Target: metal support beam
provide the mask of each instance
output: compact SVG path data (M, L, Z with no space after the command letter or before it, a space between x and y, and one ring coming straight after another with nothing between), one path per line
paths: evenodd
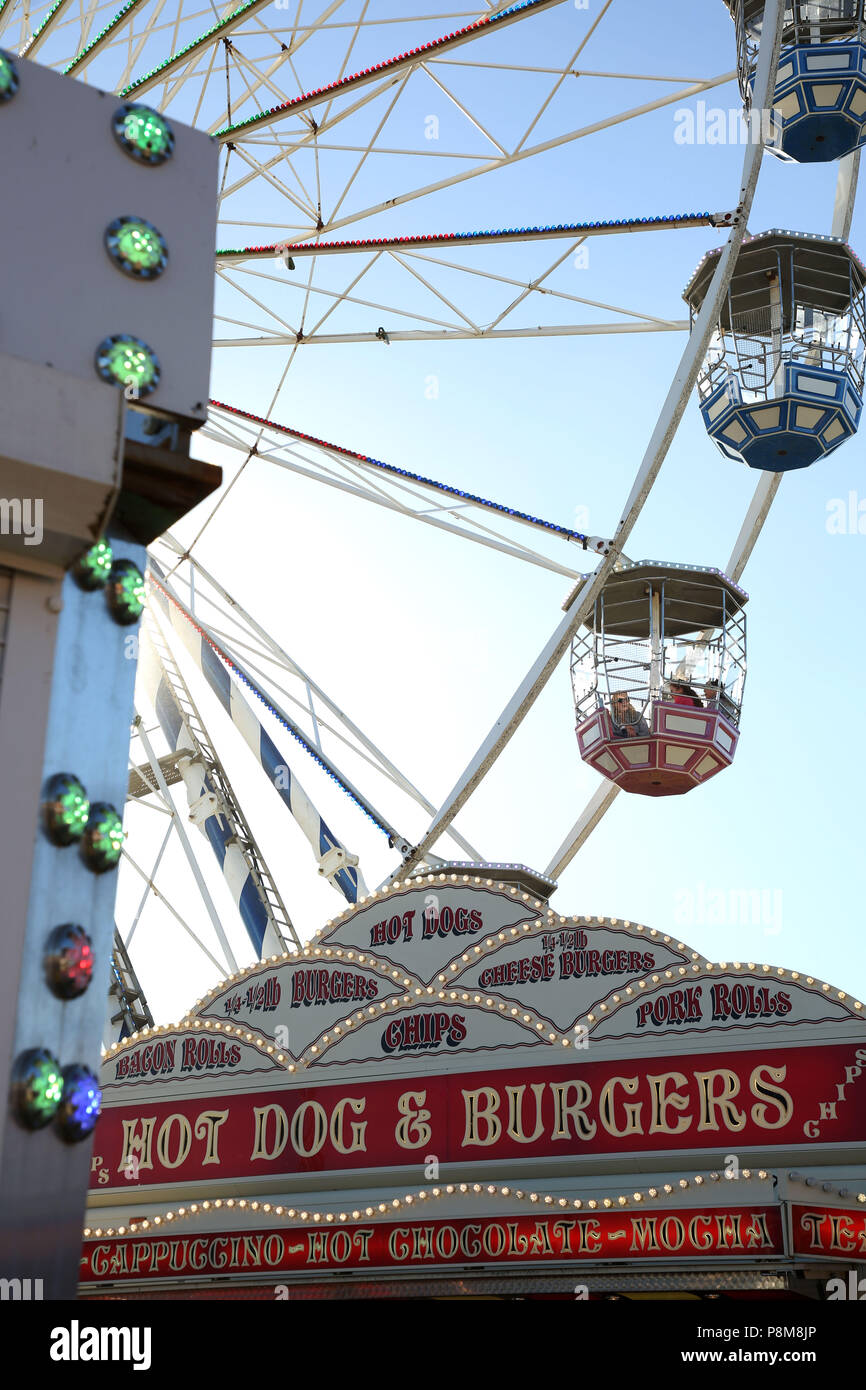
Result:
M620 789L616 784L605 782L600 783L590 800L544 871L547 877L558 879L568 865L617 797Z
M556 325L508 329L494 329L388 330L388 342L410 342L509 339L669 332L684 332L689 328L688 319L665 321L656 320L634 323L620 323ZM331 345L383 341L376 331L339 334L314 334L306 336L299 334L274 334L248 338L215 338L213 344L214 348Z
M594 575L588 577L544 648L417 846L409 853L393 878L400 878L423 859L489 771L551 677L612 570L616 558L629 537L663 463L689 399L715 329L746 229L763 156L763 146L754 143L746 148L737 222L720 256L708 292L688 341L615 534L613 547ZM766 109L773 89L781 41L785 0L767 0L753 96L757 109Z
M203 877L184 825L175 808L174 823L186 857L227 962L229 973L237 973L238 965L221 923L220 918ZM141 717L136 715L136 731L140 739L159 789L168 804L172 804L167 784L158 760L145 731Z
M229 608L242 619L270 651L281 660L289 671L304 683L310 697L314 694L331 714L341 722L344 726L386 771L400 788L411 796L426 810L433 813L435 808L412 783L363 732L354 722L242 606L201 563L196 557L185 553L175 538L169 533L162 539L178 554L185 558L220 595ZM452 828L450 832L452 838L474 860L479 861L484 858L474 847ZM321 753L321 748L316 725L316 743Z
M150 875L141 867L125 847L122 852L124 858L145 883L154 896L162 902L166 909L186 934L207 957L218 973L220 978L224 977L225 971L225 965L207 948L194 931L180 915L167 898L156 886L153 875L157 869Z
M831 231L832 235L847 241L850 233L858 180L861 151L858 149L840 160L837 180Z

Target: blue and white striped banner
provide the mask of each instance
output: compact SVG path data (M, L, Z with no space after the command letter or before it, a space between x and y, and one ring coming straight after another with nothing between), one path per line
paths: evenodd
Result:
M257 883L236 840L234 830L220 809L218 793L202 763L191 758L178 764L186 788L191 815L210 843L250 939L260 959L284 952L286 948L272 924ZM185 748L192 751L195 746L150 639L142 631L139 668L143 689L156 714L160 726L172 752Z
M350 854L333 834L307 795L238 686L198 626L186 616L178 602L169 600L157 585L150 586L153 608L165 615L286 806L307 837L319 864L320 872L332 882L351 904L367 893L356 856ZM149 562L155 578L163 582L162 572L151 557ZM242 669L232 656L232 661L242 676Z

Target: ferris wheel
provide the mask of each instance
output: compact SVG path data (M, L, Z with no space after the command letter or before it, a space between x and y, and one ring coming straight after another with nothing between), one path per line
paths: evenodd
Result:
M127 835L109 1038L153 1021L134 966L142 914L190 945L210 983L256 959L299 949L319 923L297 914L289 881L265 846L250 803L262 795L338 911L402 876L489 862L457 819L552 677L570 660L580 756L600 782L541 875L555 882L622 792L653 797L688 793L733 764L747 675L743 573L786 471L816 462L855 434L863 402L866 271L848 247L866 110L863 5L852 0L725 0L735 24L726 61L697 78L597 68L592 51L622 13L623 0L418 5L364 0L260 0L220 7L183 0L54 0L54 4L0 0L0 43L12 82L16 53L113 94L147 162L168 157L173 119L207 131L219 147L220 243L215 253L215 394L201 438L231 467L230 481L183 534L166 534L151 548L148 606L141 630L127 825L156 821L159 831ZM560 576L567 594L562 615L490 730L439 807L290 648L267 615L240 599L220 566L201 557L213 519L240 505L253 465L349 499L401 526L410 522ZM627 497L615 501L601 534L462 487L458 457L433 478L404 459L376 459L327 418L316 435L298 428L292 385L308 348L383 353L401 344L659 334L682 334L683 352ZM524 195L541 160L729 83L734 74L761 136L743 144L741 176L713 208L602 220L532 221L525 209L544 202ZM631 561L624 551L694 393L709 436L728 460L756 469L756 489L723 570L674 555L663 561ZM593 291L577 295L565 274L599 237L634 245L651 261L653 236L706 228L709 249L686 289L687 309L673 318L648 279L639 307ZM789 162L839 161L830 236L804 228L749 234L749 217L765 150ZM512 227L460 221L461 198L496 181L514 194ZM605 96L591 112L573 95L589 82ZM378 856L357 848L377 837Z

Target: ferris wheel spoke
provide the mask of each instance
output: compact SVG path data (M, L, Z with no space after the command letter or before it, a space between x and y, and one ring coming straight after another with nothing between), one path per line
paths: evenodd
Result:
M503 156L507 153L506 148L483 126L478 118L472 115L467 106L457 98L455 94L451 92L442 79L438 77L432 69L432 65L425 63L421 65L421 69L429 79L461 113L470 124Z
M337 872L321 870L350 903L365 891L356 856L349 855L339 840L333 835L266 731L239 685L246 686L321 768L400 853L407 849L407 840L315 743L238 661L233 660L208 627L197 620L168 583L159 566L151 564L151 583L167 622L182 641L285 805L308 839L318 859L327 858L322 846L326 841L332 849L340 849L345 866Z
M574 64L609 11L613 0L604 0L604 4L564 70L557 78L547 97L541 105L529 126L515 146L516 152L521 149L559 91L566 77L574 71Z
M521 279L469 263L433 256L421 248L437 238L410 238L343 246L349 250L372 257L350 283L337 289L314 280L312 268L306 286L287 280L285 275L253 269L251 263L268 257L292 261L295 245L279 245L218 252L217 265L221 281L271 315L279 326L281 305L283 327L293 304L303 293L305 309L311 297L331 302L331 307L309 331L281 333L278 328L264 331L259 339L216 338L214 346L268 346L295 340L302 346L325 342L414 341L426 338L481 338L501 336L539 336L569 333L594 333L630 329L642 331L682 331L688 322L584 296L546 282L577 251L585 237L582 233L540 271ZM390 302L351 293L383 254L429 296L429 307L413 306L397 282L390 283ZM444 273L455 287L469 295L475 282L488 281L515 290L482 324L435 280ZM626 322L567 324L558 321L552 310L574 305L617 315ZM392 322L373 331L363 322L366 309L413 324L405 332L394 328ZM532 326L512 322L504 329L502 325L532 298ZM325 335L320 332L326 318L339 309L345 332ZM716 220L705 213L694 221L667 219L651 225L672 227ZM253 280L273 286L263 299L246 287ZM311 267L317 267L316 247L299 245L312 256ZM220 314L219 321L241 323L237 314ZM433 311L443 306L450 312L448 320ZM231 266L238 272L231 276L226 267ZM516 233L511 241L524 240ZM333 251L345 249L332 243Z
M698 376L742 245L759 175L764 147L753 143L745 152L739 205L741 213L716 264L713 277L624 508L609 554L569 599L567 611L429 827L394 877L400 877L421 862L494 764L552 676L604 584L635 525L662 466ZM757 109L765 109L774 87L782 36L785 0L768 0L753 94Z
M544 872L548 878L558 879L608 811L619 793L620 789L618 785L602 780L569 833L554 855Z
M122 853L124 859L146 884L146 890L154 894L184 932L207 958L217 971L220 978L226 973L227 961L221 961L214 955L195 929L191 927L172 904L164 892L156 887L153 875L148 875L124 846Z
M103 28L99 30L92 40L87 37L92 25L83 26L78 48L68 62L62 68L64 75L70 76L76 73L112 44L116 33L123 27L132 22L136 14L150 0L126 0L126 2L114 15ZM161 12L164 3L160 3L153 19ZM124 73L120 83L127 81L128 73ZM130 66L137 58L137 53L130 61Z
M22 57L33 58L39 50L51 36L52 27L56 25L63 15L70 0L55 0L39 24L34 28L32 36L19 50Z
M258 430L256 448L258 456L279 463L289 464L285 445L262 446L261 437L266 432L293 439L297 444L290 449L291 460L299 460L310 477L310 467L318 467L320 480L335 486L345 486L356 495L391 506L395 503L405 514L423 520L433 520L434 511L454 508L473 509L553 537L580 544L596 553L604 553L609 542L597 537L590 537L571 529L451 486L387 464L343 447L313 438L291 428L217 402L211 402L219 420L228 413L234 427L247 431ZM485 535L508 546L507 552L573 578L574 569L552 563L544 554L491 530L476 519L464 516L460 534L484 542ZM231 441L236 448L249 448L243 438L232 440L229 431L219 434L222 442ZM423 508L410 509L396 496L397 491L406 494L413 503L428 504ZM429 508L430 494L449 500L436 508ZM334 472L337 465L342 465L343 474ZM466 526L473 526L477 534L466 530ZM323 454L329 461L330 467L323 463ZM358 470L366 477L360 482ZM347 483L347 469L352 470ZM391 492L384 486L391 483Z
M311 230L310 237L326 233L332 233L384 212L456 186L471 179L477 178L535 157L677 102L681 103L696 95L731 80L736 74L726 73L672 93L653 101L550 138L533 146L510 152L506 156L487 159L468 169L456 172L444 178L412 189L330 221L319 230ZM265 166L270 168L284 157L284 150ZM237 183L227 194L242 186Z
M268 183L291 202L299 211L305 212L311 220L315 220L317 216L317 211L307 193L306 203L300 198L270 171L270 167L263 164L250 153L249 149L241 146L235 146L232 152L251 168L256 176ZM228 191L221 196L220 203L231 194ZM300 179L295 175L300 185ZM292 164L288 160L290 169Z
M197 126L208 91L209 83L214 71L219 50L216 44L211 53L207 69L203 77L191 124ZM226 169L232 152L227 149L225 161Z
M358 161L343 189L333 206L330 216L326 220L326 225L332 225L340 208L345 201L354 183L365 164L373 145L393 113L398 101L405 91L410 74L408 74L398 83L395 93L389 102L374 132L368 148Z
M186 559L223 600L222 608L209 596L198 590L199 597L224 620L229 619L259 645L254 646L233 633L224 633L230 652L235 647L252 652L262 661L276 665L281 672L297 679L303 686L314 727L323 729L407 795L424 810L432 812L434 807L412 782L297 663L194 556L185 555ZM279 684L271 673L264 672L248 659L246 664L300 709L305 709L304 700ZM452 826L451 838L475 860L484 857ZM182 547L169 533L163 541L175 554L182 553ZM211 622L210 630L220 636L219 629ZM331 724L326 715L333 717L338 722Z
M328 19L346 0L333 0L316 22L299 34L300 16L303 0L299 0L296 21L290 32L284 49L264 71L260 71L250 90L251 99L255 99L257 92L264 86L282 96L283 101L289 99L269 80L284 64L288 64L299 90L301 85L294 67L294 58L301 47L312 37L323 32ZM213 122L210 128L210 134L231 120L231 112L225 107L221 113ZM263 31L271 38L274 32L265 26ZM257 14L255 18L256 23L261 26L261 17Z
M474 333L478 332L480 327L477 323L461 310L414 267L409 259L392 251L392 258L413 276L428 290L469 327Z
M578 237L582 240L591 237L663 230L688 229L703 226L721 228L730 226L736 217L735 210L717 213L703 212L683 213L666 216L521 227L512 229L484 230L384 237L362 240L345 240L318 242L279 243L279 249L295 258L356 254L373 250L413 252L424 248L425 259L430 259L429 248L436 246L474 246ZM271 258L278 254L278 243L217 252L217 263L235 264L241 261ZM237 225L271 227L276 224L249 222L236 224L224 220L223 225ZM436 261L449 269L461 270L467 268L455 262ZM520 283L506 277L492 277L506 279L507 283ZM491 274L484 271L475 271L480 274Z
M831 230L831 234L847 242L850 233L858 182L861 153L859 148L841 159L837 179Z
M291 940L300 945L297 933L224 768L159 625L160 614L156 608L142 635L141 686L156 712L161 732L169 747L167 762L184 783L191 816L210 842L241 921L259 957L284 950ZM145 791L155 778L150 773ZM132 796L140 794L131 786Z
M384 74L389 85L398 79L404 71L418 67L431 56L448 51L500 31L505 27L562 4L565 0L519 0L518 4L498 14L491 14L463 28L331 83L324 87L303 94L280 106L233 123L217 133L222 139L235 139L239 132L262 128L266 125L309 110L330 100L336 95L378 83ZM263 0L246 0L247 4L259 6Z

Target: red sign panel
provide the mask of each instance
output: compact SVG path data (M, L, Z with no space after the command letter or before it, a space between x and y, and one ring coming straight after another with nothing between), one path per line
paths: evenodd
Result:
M852 1262L866 1262L866 1208L859 1211L819 1206L793 1205L792 1210L793 1242L794 1253L801 1255L843 1257Z
M783 1253L781 1216L779 1208L727 1209L708 1211L613 1212L590 1216L509 1216L327 1227L181 1235L154 1239L112 1239L85 1244L79 1279L90 1282L271 1271L276 1279L280 1273L369 1267L402 1268L428 1265L538 1263L576 1260L647 1259Z
M811 1048L686 1055L420 1077L310 1085L246 1094L158 1102L142 1097L135 1106L106 1107L96 1129L91 1185L101 1189L145 1185L370 1168L412 1167L415 1177L431 1155L440 1162L707 1149L718 1153L735 1140L738 1148L866 1141L864 1049L845 1044Z

